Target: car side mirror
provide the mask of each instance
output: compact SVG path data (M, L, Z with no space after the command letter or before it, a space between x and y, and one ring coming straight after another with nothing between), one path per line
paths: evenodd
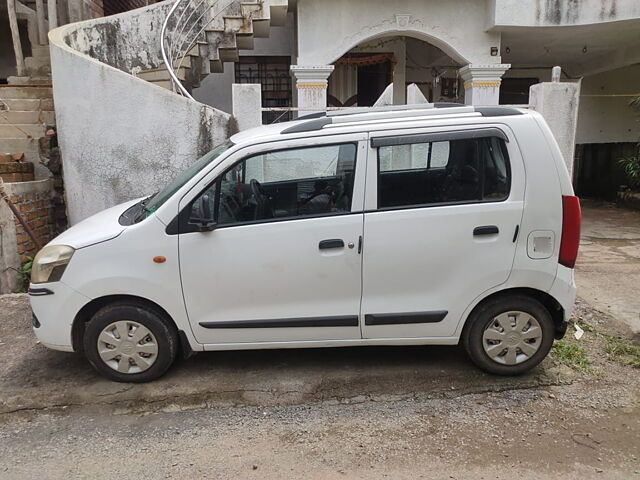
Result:
M189 216L188 224L196 227L200 232L210 231L214 230L216 226L216 223L212 209L209 194L203 195L192 204L190 218Z

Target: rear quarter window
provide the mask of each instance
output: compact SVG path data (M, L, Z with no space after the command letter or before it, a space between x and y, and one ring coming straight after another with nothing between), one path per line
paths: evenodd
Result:
M389 208L503 201L509 197L511 181L511 171L508 154L504 140L496 136L477 138L462 138L433 142L425 142L391 145L378 147L378 208Z

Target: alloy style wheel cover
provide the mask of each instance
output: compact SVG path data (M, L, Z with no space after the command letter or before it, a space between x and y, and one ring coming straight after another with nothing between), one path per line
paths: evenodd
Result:
M497 363L504 365L516 365L524 362L532 357L539 349L542 343L543 331L537 319L528 313L520 311L508 311L494 317L492 322L487 326L483 333L482 340L483 349L490 359Z
M100 357L105 364L119 373L128 374L140 373L149 369L156 362L158 355L158 343L152 332L145 326L137 322L129 320L121 320L110 324L104 328L98 337L97 344L97 350Z

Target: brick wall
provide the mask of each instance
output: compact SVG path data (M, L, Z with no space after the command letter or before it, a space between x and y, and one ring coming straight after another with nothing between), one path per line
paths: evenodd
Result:
M5 183L4 188L10 200L16 207L35 234L41 245L45 244L55 236L54 220L55 204L55 191L53 178L33 181L10 183ZM21 284L19 272L22 264L37 253L35 246L4 201L0 199L0 293L9 293L20 288Z
M54 224L53 207L51 199L52 195L50 191L45 192L27 192L20 194L12 194L9 199L16 207L33 232L41 246L43 246L54 237ZM15 220L17 252L22 263L26 261L28 257L33 257L37 252L37 248L17 219Z

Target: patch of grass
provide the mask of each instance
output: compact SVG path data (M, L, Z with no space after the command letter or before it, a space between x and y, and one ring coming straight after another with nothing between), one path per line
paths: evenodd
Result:
M565 340L559 340L554 343L552 351L553 356L562 363L578 370L585 371L589 371L592 363L587 357L587 353L585 348Z
M629 340L620 337L606 336L606 343L604 347L604 351L608 355L609 359L613 360L623 365L631 366L635 368L640 368L640 347Z

